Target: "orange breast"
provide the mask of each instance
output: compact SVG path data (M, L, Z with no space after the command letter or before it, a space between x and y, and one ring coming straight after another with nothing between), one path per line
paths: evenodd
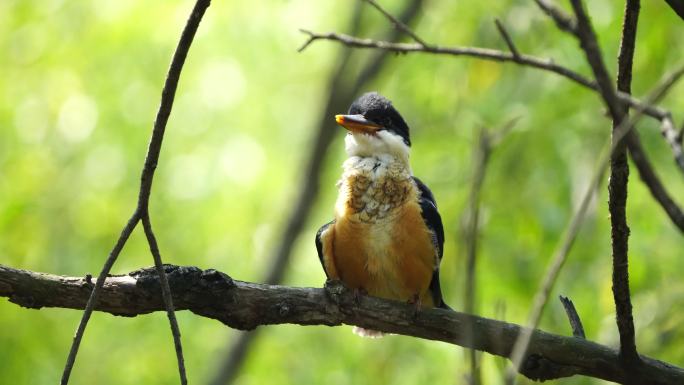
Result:
M374 222L355 221L353 216L344 215L336 219L332 252L338 276L350 288L366 290L370 295L396 300L407 301L419 296L424 306L433 306L432 299L428 292L428 287L432 277L435 263L435 252L431 237L423 221L418 203L410 199L397 209L393 215Z

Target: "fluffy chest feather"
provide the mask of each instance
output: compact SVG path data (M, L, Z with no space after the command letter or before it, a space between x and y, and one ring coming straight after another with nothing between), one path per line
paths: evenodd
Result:
M340 190L336 207L336 216L341 217L347 217L353 221L367 223L377 223L379 228L383 228L384 222L391 221L401 206L408 200L417 198L415 190L408 167L402 162L391 156L365 157L354 156L345 161L343 174L338 186Z
M351 157L344 163L344 172L339 183L339 193L336 209L334 252L337 268L341 278L349 287L366 289L370 294L388 298L407 300L413 296L426 294L434 263L434 249L421 215L417 189L405 164L392 157Z

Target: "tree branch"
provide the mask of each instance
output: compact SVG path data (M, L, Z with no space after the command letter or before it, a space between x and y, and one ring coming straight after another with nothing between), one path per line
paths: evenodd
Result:
M462 219L463 225L461 239L466 250L465 267L464 298L464 312L472 314L476 314L476 273L480 219L480 207L481 193L492 148L490 131L485 127L481 127L478 131L476 142L473 146L472 155L473 169L472 178L466 210ZM477 353L475 349L469 349L468 358L470 370L470 376L467 382L470 385L478 385L482 384L480 367ZM467 325L470 337L474 339L474 325Z
M377 49L400 53L423 53L454 56L463 56L499 62L511 62L554 73L569 79L578 84L595 91L600 90L595 82L572 70L554 63L553 60L522 54L516 59L512 53L487 48L475 47L445 47L437 45L430 45L426 47L415 43L394 43L382 40L364 39L337 33L316 33L303 29L299 30L310 37L299 50L304 49L316 40L326 40L335 41L351 47L370 49ZM630 95L618 92L616 97L622 102L627 103L631 108L643 110L645 114L660 121L668 116L668 112L656 106L648 105Z
M464 312L472 314L477 313L476 304L476 290L477 286L476 271L480 231L480 210L482 189L491 156L495 147L513 128L518 119L514 117L493 133L484 126L478 130L477 138L472 150L472 160L473 164L472 179L466 209L461 220L462 225L460 237L466 251L465 266L464 295ZM470 349L468 356L470 371L470 376L467 383L471 385L478 385L482 383L478 355L475 349ZM474 336L474 331L470 330L470 335ZM471 330L474 325L467 325Z
M141 219L150 250L154 260L155 265L155 269L160 279L162 296L164 302L174 341L174 346L176 354L182 384L187 384L187 379L181 341L181 336L177 320L175 315L173 301L168 281L164 269L161 255L155 235L152 226L149 214L146 212Z
M336 283L327 284L325 289L284 287L236 281L221 272L196 268L164 265L177 310L189 310L198 315L217 320L233 328L251 330L260 325L290 324L335 326L347 324L468 347L507 358L522 328L517 325L442 309L423 310L414 316L414 306L405 303L364 296L357 303L353 292ZM644 356L628 377L616 350L585 340L557 335L534 329L528 355L520 371L529 378L543 380L576 375L583 375L626 384L646 383L660 385L680 384L684 382L684 369ZM15 269L0 264L0 296L8 297L11 302L29 308L55 307L82 309L86 304L93 285L85 278L60 276ZM154 267L134 271L126 275L112 276L106 278L96 310L129 317L164 310L159 279ZM466 336L465 324L473 324L476 334L472 339Z
M592 26L580 0L570 0L578 22L578 38L600 86L603 99L608 108L613 119L613 144L615 148L611 155L611 171L609 183L609 204L613 258L613 291L616 308L616 315L620 338L620 357L631 362L639 359L636 349L628 276L628 246L629 228L626 221L627 186L629 171L625 147L621 137L616 137L616 131L627 118L627 111L615 96L615 92L601 55ZM631 89L631 71L639 8L639 0L628 0L623 24L622 39L618 61L618 90L629 93Z
M626 213L627 188L629 172L629 166L627 160L627 151L624 141L614 152L611 158L611 175L609 185L609 204L613 258L613 272L612 276L614 301L616 306L616 316L620 339L620 357L630 361L638 360L629 284L628 259L628 241L630 230L627 223ZM618 58L617 89L623 92L631 93L632 71L638 20L640 8L640 0L627 0L625 4L625 12L623 21L622 36ZM619 120L613 119L613 131L615 131L628 116L628 110L625 110Z
M512 39L510 35L501 21L497 18L495 20L495 24L499 32L516 62L520 62L520 54Z
M160 275L164 274L161 257L159 253L149 220L149 202L154 174L156 169L160 153L166 125L171 112L176 91L182 69L190 47L203 16L210 4L210 0L197 0L183 30L172 59L162 93L160 104L155 121L141 176L141 181L137 206L124 228L119 238L107 258L87 301L69 352L60 383L64 385L68 384L69 379L84 332L93 310L98 304L99 294L102 289L104 282L125 244L140 220L144 220L145 231L148 237L148 242ZM173 304L169 297L165 295L165 306L168 316L176 349L180 379L183 385L187 383L179 331L174 312ZM162 289L168 293L170 289L162 277Z
M569 15L556 6L552 3L550 3L546 0L535 0L535 1L542 11L552 18L556 25L559 29L570 33L575 35L577 32L576 22L573 17Z
M656 201L660 204L674 225L684 232L684 213L667 191L655 171L642 146L638 133L634 130L630 130L627 134L626 141L630 155L639 173L641 179L647 187Z
M411 37L414 41L423 46L427 46L427 43L409 28L406 24L389 13L373 0L364 0L385 16L395 27L406 34Z

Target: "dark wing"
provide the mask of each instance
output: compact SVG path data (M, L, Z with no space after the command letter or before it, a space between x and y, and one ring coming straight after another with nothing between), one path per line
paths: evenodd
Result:
M321 238L322 233L332 224L336 221L334 220L325 224L318 230L316 234L315 241L317 251L319 259L327 278L329 278L328 273L325 268L325 266L323 258L323 246Z
M432 294L433 300L436 307L445 308L450 308L444 302L442 297L439 279L439 265L443 255L444 235L444 231L441 217L437 209L437 205L433 195L429 189L421 180L416 177L412 177L420 192L419 203L421 207L421 214L426 225L432 233L432 238L436 256L435 268L429 288Z

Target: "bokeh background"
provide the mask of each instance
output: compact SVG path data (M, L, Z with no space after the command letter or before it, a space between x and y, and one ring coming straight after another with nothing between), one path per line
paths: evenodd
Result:
M160 0L36 1L2 0L0 10L0 263L19 268L72 276L97 273L135 204L140 171L167 67L192 2ZM301 53L295 51L306 39L297 29L347 32L355 2L347 1L268 0L260 2L214 1L202 23L185 66L164 143L151 201L152 218L165 262L219 269L240 280L261 281L305 175L304 167L325 101L331 92L328 80L342 49L337 43L317 42ZM447 233L442 278L446 300L457 309L463 308L464 256L460 228L472 179L472 153L480 126L495 129L514 117L520 120L495 150L484 185L478 271L478 314L523 324L549 258L596 166L597 154L608 137L610 124L596 95L555 75L520 67L468 59L413 54L390 56L381 74L362 90L377 90L392 99L412 128L412 169L435 191ZM370 341L352 335L351 328L278 326L263 328L235 384L373 384L464 383L466 351L458 347L399 336ZM682 235L653 200L633 168L629 189L630 271L638 345L642 353L684 366L684 261ZM530 1L431 1L424 3L413 26L422 39L443 45L470 45L506 49L492 22L496 16L506 24L521 51L551 58L586 75L590 72L575 40L559 31ZM164 313L129 318L96 313L88 326L70 384L161 384L178 382L172 341ZM573 298L590 339L617 347L611 288L610 238L605 183L600 189L542 320L543 330L569 335L568 324L557 294ZM27 310L0 299L0 384L44 384L57 383L81 312L62 309ZM680 61L684 23L661 0L643 3L635 59L633 93L645 95L662 75ZM330 117L329 129L337 135L325 157L320 193L293 250L284 283L300 286L322 286L324 278L312 241L317 228L331 218L342 159L344 131ZM190 383L203 384L213 378L236 332L215 321L184 312L178 313ZM647 150L672 195L684 204L684 182L655 123L645 118L638 127ZM620 1L592 0L588 5L609 68L614 74L623 6ZM140 228L136 230L112 271L122 274L153 263ZM391 27L375 10L362 8L361 35L381 38ZM662 102L679 123L684 116L684 87L680 85ZM485 355L482 362L485 384L500 384L502 360ZM601 382L578 377L554 382L560 384L592 384ZM381 3L397 13L404 2L386 0ZM363 60L370 52L353 52L353 60ZM355 82L354 70L345 81Z

